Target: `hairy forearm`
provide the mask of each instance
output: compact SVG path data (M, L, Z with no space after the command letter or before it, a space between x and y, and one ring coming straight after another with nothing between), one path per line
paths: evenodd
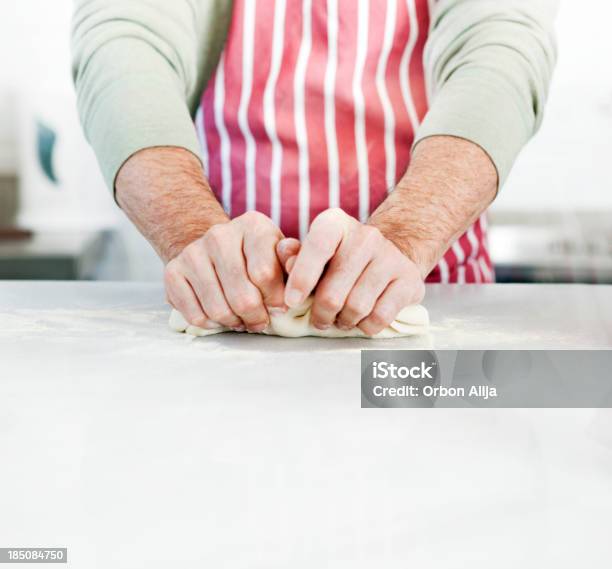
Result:
M374 225L403 252L418 265L424 278L429 273L453 242L471 225L493 200L496 194L498 181L496 169L487 154L477 145L459 138L444 136L436 136L425 139L416 146L408 170L395 189L373 214L368 223Z
M204 176L200 162L192 153L182 148L158 147L143 150L135 154L124 164L118 174L115 186L117 200L122 209L138 229L152 245L165 263L176 256L190 243L201 236L212 226L229 220L211 190Z

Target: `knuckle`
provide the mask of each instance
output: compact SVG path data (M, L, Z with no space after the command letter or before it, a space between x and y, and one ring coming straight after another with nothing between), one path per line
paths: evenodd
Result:
M330 208L324 212L323 213L328 217L332 219L343 218L347 216L347 214L342 209L338 207L333 207L335 208Z
M259 300L253 295L242 295L236 299L235 304L235 308L238 313L242 315L249 315L255 312L259 308L260 304Z
M338 207L332 207L322 212L315 218L315 222L324 223L336 223L343 222L349 217L347 213L342 209Z
M257 218L257 212L253 210L249 210L251 211L246 211L246 212L239 216L239 220L247 222L252 221Z
M375 246L379 245L383 238L382 234L379 229L373 226L369 225L363 225L361 231L364 245Z
M254 283L258 285L268 285L274 282L276 276L276 272L274 267L269 265L258 265L250 271L250 275Z
M240 216L240 220L248 224L255 224L263 222L269 219L265 215L260 212L253 210L251 210L246 212Z
M186 248L183 252L182 256L184 260L188 265L193 266L197 264L200 260L202 256L202 252L199 246L195 242Z
M404 305L418 303L422 301L426 292L426 287L424 282L420 275L412 275L402 280L402 294L398 295L398 300L401 300L403 306Z
M358 299L350 301L347 305L348 310L351 316L359 316L364 317L370 312L371 308L370 304L363 299Z
M211 320L216 322L225 323L231 321L235 319L235 317L233 313L227 309L216 307L209 309L208 313Z
M374 335L383 328L379 327L372 322L369 317L358 324L358 328L362 330L365 334L370 335Z
M340 298L336 295L332 293L328 292L324 292L317 299L320 307L327 311L334 312L338 312L342 307L342 302Z
M332 222L336 221L346 215L342 209L338 208L330 208L318 214L312 222L312 226L315 227Z
M387 316L381 308L372 312L368 319L373 326L376 327L382 328L386 326L390 323L392 319Z
M227 235L228 229L226 228L226 224L218 224L211 227L205 234L203 239L206 246L212 248L213 250L217 249L222 246L224 242L227 242Z
M377 326L370 324L366 325L360 326L363 332L369 336L374 336L380 332L382 331L383 327Z

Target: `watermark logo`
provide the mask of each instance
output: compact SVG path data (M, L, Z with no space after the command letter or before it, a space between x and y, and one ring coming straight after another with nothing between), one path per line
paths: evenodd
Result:
M433 394L433 390L439 383L439 363L434 352L429 350L395 351L362 351L362 406L371 407L428 407L433 405L433 398L426 393Z
M612 382L609 377L612 366L612 350L363 350L361 354L361 407L504 407L509 408L612 407Z
M425 362L421 362L420 366L418 365L411 367L403 365L398 366L392 363L384 361L382 362L372 362L372 375L374 379L384 379L388 378L395 379L433 379L431 371L436 364L435 362L427 366Z

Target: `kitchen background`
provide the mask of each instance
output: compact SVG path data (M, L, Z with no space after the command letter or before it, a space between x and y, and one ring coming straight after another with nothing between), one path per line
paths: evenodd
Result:
M149 245L141 238L115 206L98 173L94 156L83 140L77 120L69 66L69 34L72 0L24 0L0 3L0 278L160 280L162 267ZM508 182L491 210L491 250L500 281L612 282L612 66L611 3L600 0L562 0L557 20L559 60L542 129L521 155Z

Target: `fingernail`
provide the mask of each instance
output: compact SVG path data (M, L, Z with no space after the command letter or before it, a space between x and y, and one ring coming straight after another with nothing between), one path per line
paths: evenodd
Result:
M285 300L287 305L290 307L294 307L298 305L302 302L302 293L295 289L290 289L292 290L287 291Z
M330 328L330 325L328 324L320 324L316 323L318 324L313 324L314 327L320 330L326 330Z
M246 330L245 326L236 326L238 327L233 327L232 330L236 332L244 332Z
M256 333L262 332L262 331L266 329L267 325L268 324L256 324L258 325L251 326L249 329L249 331Z
M271 316L279 316L285 314L287 311L287 307L267 307L268 311Z
M220 328L223 326L222 325L214 321L210 321L210 320L205 324L204 328L209 329L213 329Z
M336 327L341 330L346 331L348 331L351 327L345 324L336 324Z

